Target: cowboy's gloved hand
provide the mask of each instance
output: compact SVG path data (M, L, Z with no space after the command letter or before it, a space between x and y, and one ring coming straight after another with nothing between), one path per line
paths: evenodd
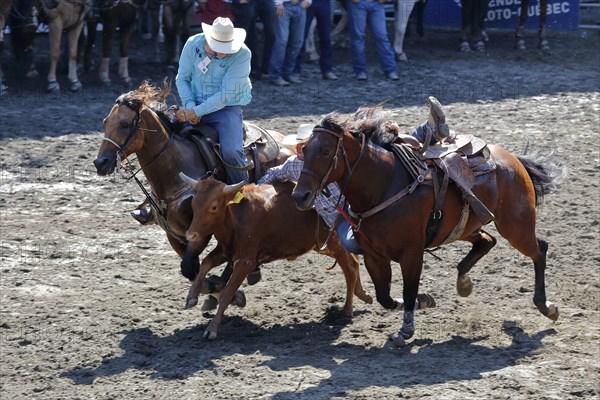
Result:
M183 108L181 108L177 110L176 109L175 114L179 122L185 122L189 121L192 125L195 125L200 122L200 118L196 116L196 115L193 109Z

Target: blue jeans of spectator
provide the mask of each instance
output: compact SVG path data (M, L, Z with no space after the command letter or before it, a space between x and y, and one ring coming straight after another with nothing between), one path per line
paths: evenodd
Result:
M201 118L203 123L212 127L218 132L221 152L224 162L230 165L242 167L248 163L243 147L242 106L227 106L220 110L205 115ZM243 180L249 182L248 172L226 167L229 184L237 183Z
M351 55L354 72L355 74L359 73L366 72L366 59L365 48L366 28L368 23L371 31L382 71L386 74L396 71L397 66L394 53L387 34L384 6L377 1L372 1L362 0L356 3L351 0L347 0L351 45Z
M276 18L275 31L275 41L272 52L269 67L269 79L273 81L281 77L288 77L293 74L297 57L303 45L305 23L306 21L306 10L300 6L300 3L293 4L289 2L283 2L285 12L283 16Z
M363 254L363 250L358 244L354 236L354 233L351 227L349 222L344 218L342 218L336 229L338 235L342 244L348 252L356 254Z
M271 56L275 38L276 8L273 0L249 0L248 9L250 23L247 30L247 34L246 43L252 53L252 71L256 73L260 72L264 74L268 74L269 63ZM259 17L263 25L264 44L262 54L258 50L258 45L256 23Z
M330 0L313 0L311 6L306 9L306 19L304 35L304 40L302 48L296 60L295 73L301 72L301 64L303 60L305 51L305 43L309 33L311 23L316 17L317 25L317 29L319 40L319 47L320 55L319 62L322 75L328 72L332 72L332 66L333 48L331 42L331 4Z

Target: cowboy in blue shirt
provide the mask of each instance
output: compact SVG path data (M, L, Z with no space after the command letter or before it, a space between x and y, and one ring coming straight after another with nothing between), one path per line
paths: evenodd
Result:
M246 36L245 29L235 28L229 18L217 17L212 26L202 22L203 33L192 36L187 40L180 57L176 84L183 107L176 111L177 119L181 122L190 122L193 126L201 121L218 131L223 159L226 165L229 183L236 183L242 181L248 182L248 174L246 170L237 169L230 166L244 167L248 163L243 148L242 106L248 104L252 97L251 91L252 87L249 77L251 65L251 52L243 42Z

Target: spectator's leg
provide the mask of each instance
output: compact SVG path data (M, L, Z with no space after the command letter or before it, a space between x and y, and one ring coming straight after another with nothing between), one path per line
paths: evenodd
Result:
M331 42L331 26L332 16L331 3L328 1L319 1L318 6L315 10L315 13L317 21L317 28L319 40L320 57L319 62L322 75L328 72L332 72L333 66L333 48Z
M367 21L372 33L375 44L375 47L378 54L381 68L384 74L396 73L397 65L395 59L394 52L388 38L385 17L385 10L382 4L374 2L372 3L368 3L371 7L371 11L367 15Z
M283 71L284 62L286 55L286 50L290 33L290 20L289 3L284 3L285 11L284 16L276 17L275 30L275 39L269 64L269 80L274 81L282 77L281 76Z
M348 16L348 20L350 32L351 44L351 55L354 73L357 74L366 72L366 64L365 43L366 33L367 15L366 2L363 1L356 3L351 0L347 0Z
M289 11L291 15L291 19L289 29L289 34L288 43L283 66L282 76L287 77L291 76L293 74L296 60L302 47L304 36L306 21L306 11L298 4L292 4L290 8L286 8L286 13Z

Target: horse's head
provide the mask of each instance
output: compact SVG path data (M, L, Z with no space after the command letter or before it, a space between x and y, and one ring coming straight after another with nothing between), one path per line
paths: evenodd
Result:
M325 117L314 129L306 144L302 148L304 159L304 165L298 182L292 193L297 208L301 210L308 210L313 206L316 195L330 182L338 180L343 176L346 166L346 157L343 146L344 136L348 134L341 124L335 121L336 114L332 114Z
M167 86L160 91L145 81L138 89L122 95L118 97L109 114L103 121L104 129L104 137L98 153L98 157L93 161L99 175L106 175L112 173L119 162L142 149L144 145L143 129L140 129L145 112L151 113L148 106L152 103L163 98L164 92L169 90Z

